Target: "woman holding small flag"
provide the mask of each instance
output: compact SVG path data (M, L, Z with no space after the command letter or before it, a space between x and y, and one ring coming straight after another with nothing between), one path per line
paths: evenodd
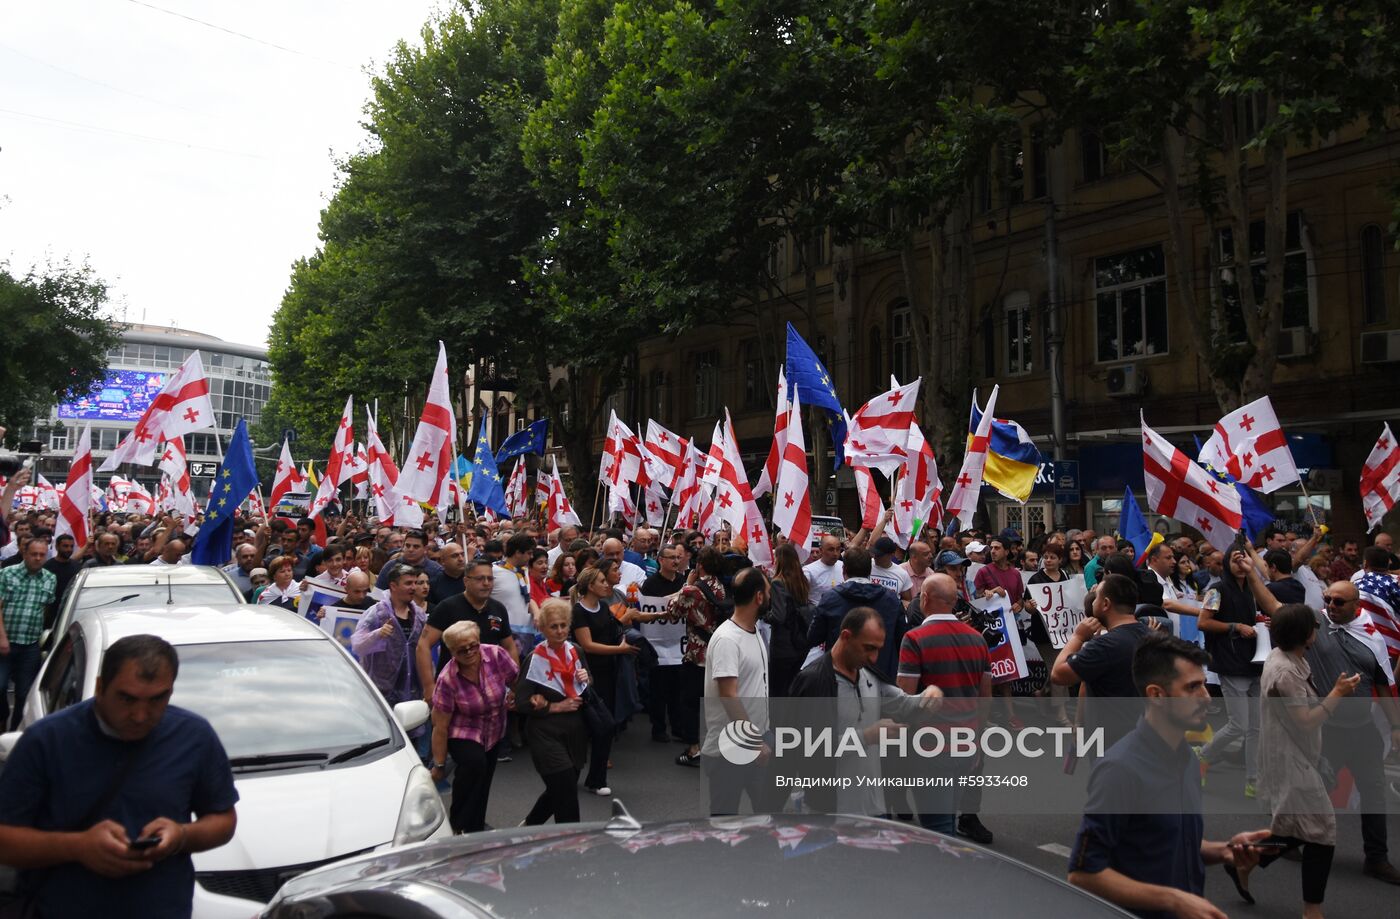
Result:
M525 825L541 825L553 816L556 823L579 822L579 810L577 782L588 756L589 736L582 712L584 691L588 688L589 676L578 650L568 639L571 619L570 603L566 600L554 597L539 607L535 625L545 638L527 656L516 692L517 710L528 714L525 732L533 763L546 786L524 821Z

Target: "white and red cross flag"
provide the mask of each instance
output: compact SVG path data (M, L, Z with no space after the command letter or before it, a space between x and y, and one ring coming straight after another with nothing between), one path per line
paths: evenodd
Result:
M1216 423L1212 434L1203 446L1197 459L1218 471L1226 472L1239 482L1264 493L1271 493L1286 485L1299 481L1299 476L1285 437L1268 396L1265 396L1226 415Z
M353 427L353 396L349 396L337 428L325 469L318 486L318 490L310 506L308 516L315 519L326 508L337 495L340 486L353 475L355 462Z
M990 434L999 388L995 385L982 412L973 435L969 440L961 468L946 502L946 515L957 519L960 528L965 530L971 527L979 500L988 453ZM977 396L973 393L973 409L976 410Z
M549 484L549 496L547 510L548 529L553 530L566 525L581 526L581 521L566 495L557 467L557 459L551 455L552 469Z
M55 536L72 535L77 548L81 549L87 542L89 537L88 523L94 489L90 431L90 425L85 427L78 440L64 488L59 498L59 511L55 526Z
M790 417L784 426L783 453L777 472L773 497L773 524L794 546L800 560L805 561L809 557L812 526L808 470L805 443L800 412L800 399L795 393L789 411Z
M1191 460L1188 456L1142 422L1144 475L1149 507L1155 512L1195 528L1217 549L1227 552L1242 521L1241 505L1238 493L1233 486L1221 481Z
M600 481L613 489L626 489L639 480L642 469L642 459L638 438L616 415L614 410L610 415L600 470Z
M454 444L455 418L450 401L447 362L444 344L440 340L438 357L415 436L400 473L396 488L400 498L395 506L402 508L406 505L404 499L436 506L444 501L443 488L444 474L450 469L455 455Z
M845 456L852 465L879 469L891 476L905 465L910 428L915 424L915 409L922 378L895 388L872 399L864 405L849 419L845 444Z
M200 353L197 349L192 352L176 373L169 378L128 435L106 459L98 471L110 472L123 463L150 465L155 463L160 441L215 426L215 417Z
M305 492L306 477L293 462L288 441L284 439L279 460L275 469L273 482L269 498L271 509L275 509L283 496L291 492Z
M396 510L394 490L399 477L399 471L384 445L377 431L376 419L367 410L366 457L368 468L370 497L373 499L376 512L381 521L386 523L392 519Z
M1393 508L1400 497L1400 449L1387 423L1364 463L1360 479L1361 498L1369 532L1379 526L1385 514Z
M758 482L753 489L755 499L771 491L779 473L779 467L785 451L786 432L790 419L788 391L784 367L780 364L778 377L773 442L760 474Z
M716 513L729 524L736 536L741 535L747 546L749 559L756 565L766 567L772 564L772 548L766 525L754 501L727 408L719 445L721 450L719 476L715 491Z
M676 481L683 469L685 462L684 439L652 420L647 421L646 437L642 443L641 458L651 483L669 490L674 488Z

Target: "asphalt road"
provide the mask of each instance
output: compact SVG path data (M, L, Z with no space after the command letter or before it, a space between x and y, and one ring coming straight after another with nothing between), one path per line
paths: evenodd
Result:
M701 770L677 766L672 761L682 746L652 742L645 717L636 719L615 745L610 782L615 796L643 823L698 816L705 811ZM1400 915L1400 889L1363 876L1359 821L1355 815L1339 814L1339 845L1329 881L1326 904L1328 916L1373 919ZM995 835L992 849L1063 879L1067 855L1078 821L1074 816L993 813L995 806L989 800L982 819ZM1250 883L1258 905L1244 905L1219 867L1207 870L1206 896L1230 916L1252 919L1295 919L1301 912L1300 865L1280 859L1266 870L1256 872ZM494 828L520 823L543 787L525 751L517 751L513 761L497 766L487 819ZM1206 817L1207 838L1225 838L1237 831L1267 827L1268 816L1261 807L1259 817L1246 812L1252 806L1242 799L1243 774L1240 767L1226 764L1212 768L1208 795L1227 795L1240 788L1239 814ZM584 821L608 819L611 802L580 789L581 814ZM1388 821L1394 861L1400 864L1400 817L1393 816Z

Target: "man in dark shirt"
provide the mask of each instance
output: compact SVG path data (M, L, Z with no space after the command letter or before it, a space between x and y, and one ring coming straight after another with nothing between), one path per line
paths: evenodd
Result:
M44 568L54 573L56 578L54 611L62 601L67 589L73 578L83 565L82 559L74 557L75 541L73 535L63 534L54 539L55 556L45 561Z
M1138 692L1147 698L1145 713L1134 729L1110 748L1091 773L1085 812L1069 859L1069 882L1148 919L1222 916L1203 896L1205 864L1223 863L1238 868L1252 868L1258 861L1258 851L1251 844L1270 836L1269 828L1241 833L1226 842L1205 841L1198 759L1185 739L1186 732L1204 729L1209 701L1204 668L1210 658L1197 646L1164 634L1145 637L1133 653L1131 671Z
M435 577L430 575L430 589L428 598L429 610L446 599L462 594L466 588L463 578L466 565L465 551L460 543L449 543L440 550L437 561L441 566L441 570Z
M21 890L36 897L38 913L46 916L189 917L193 898L194 870L190 855L226 844L235 832L237 794L227 756L210 723L196 714L168 704L179 667L175 649L157 636L139 635L119 639L104 655L94 697L43 718L24 733L7 762L0 790L0 862L20 869ZM132 846L137 839L157 840L146 849Z
M669 614L660 621L640 625L641 634L649 641L646 651L639 656L653 741L670 743L671 737L667 729L669 712L669 724L677 737L682 733L679 726L685 720L681 710L681 641L684 635L685 624ZM680 574L681 554L679 547L669 544L661 547L656 560L659 569L641 582L640 593L643 597L661 598L675 596L685 585L685 578Z
M1082 681L1087 687L1089 695L1099 701L1086 705L1088 716L1082 725L1087 729L1104 728L1106 746L1110 746L1133 729L1141 712L1137 689L1133 681L1131 667L1136 648L1149 633L1149 627L1136 618L1137 582L1123 575L1109 574L1086 597L1086 618L1078 625L1052 667L1050 678L1055 685L1071 686Z
M121 544L121 539L117 534L110 532L105 532L97 536L94 545L94 552L92 557L87 559L83 567L87 568L98 567L106 567L120 564L117 554Z
M442 634L451 625L460 621L473 621L479 626L481 643L502 646L517 663L519 654L505 607L491 597L494 574L493 566L482 558L466 564L464 579L466 587L464 593L445 599L434 608L417 646L416 661L426 698L430 701L438 673L451 657L444 645L437 653L437 663L434 667L432 649L441 645Z
M370 577L366 572L356 569L347 576L346 585L346 596L334 605L340 607L361 610L368 610L376 605L377 601L370 594Z
M1293 566L1291 558L1287 551L1279 549L1271 549L1263 555L1267 581L1267 588L1280 604L1299 603L1306 603L1306 589L1301 582L1292 577Z

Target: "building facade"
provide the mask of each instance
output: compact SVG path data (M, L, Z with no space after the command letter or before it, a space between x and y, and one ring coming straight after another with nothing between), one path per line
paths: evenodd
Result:
M109 351L106 377L89 397L53 406L47 420L39 424L25 439L38 440L45 448L38 469L55 485L66 477L76 443L85 425L91 425L91 442L95 465L99 465L135 425L142 406L141 391L155 391L178 369L194 350L200 351L216 419L216 429L185 435L186 451L192 474L192 490L197 497L206 494L221 453L239 419L246 418L250 429L256 426L269 395L270 375L265 347L229 343L212 336L171 327L131 324L123 327L120 343ZM121 473L140 482L154 494L160 478L156 467L128 466ZM99 476L98 486L106 487L105 477Z
M970 337L972 379L982 399L999 383L998 416L1018 420L1051 457L1048 240L1057 254L1066 440L1063 457L1077 463L1077 491L1060 490L1066 523L1113 531L1125 485L1144 494L1138 416L1192 455L1221 414L1186 317L1178 307L1166 251L1167 223L1164 202L1154 184L1136 173L1116 171L1092 136L1067 135L1050 150L1037 149L1034 125L1026 125L1018 185L1004 193L990 184L973 193L972 287L976 317ZM1357 485L1362 462L1385 421L1400 418L1400 263L1386 232L1392 206L1384 185L1400 172L1396 131L1382 137L1337 136L1289 157L1284 319L1271 395L1305 482L1267 496L1281 521L1334 520L1346 535L1358 535L1363 524ZM629 418L651 417L707 443L716 416L729 407L752 479L771 439L775 369L762 344L780 356L782 323L792 321L827 364L849 412L888 386L891 373L905 383L918 375L914 324L926 320L910 311L899 254L856 246L821 255L815 337L797 309L774 300L769 311L638 345L638 383L626 399ZM1031 531L1053 520L1056 472L1048 463L1030 501L1022 507L985 489L986 525ZM1192 228L1196 256L1189 270L1198 291L1227 296L1234 276L1227 236L1213 238L1199 213ZM817 507L855 517L854 484L847 469L817 493ZM772 265L792 298L800 302L803 278L781 248ZM1263 199L1253 202L1259 223L1250 236L1262 235ZM957 471L942 464L945 488Z

